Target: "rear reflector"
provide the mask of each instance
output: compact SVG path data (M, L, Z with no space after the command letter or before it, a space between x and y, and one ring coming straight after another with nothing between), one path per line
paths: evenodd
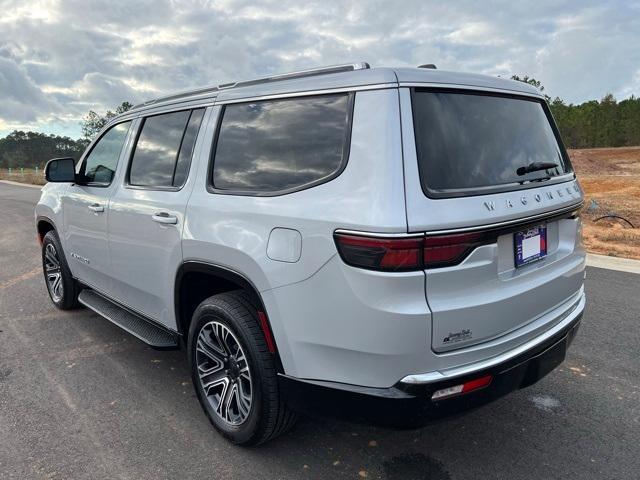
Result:
M432 395L431 400L434 401L449 398L455 396L472 392L486 387L492 382L492 375L487 375L458 385L435 391Z
M257 312L259 318L260 326L263 332L268 351L273 354L276 352L275 341L274 343L273 337L271 333L266 315L262 310Z

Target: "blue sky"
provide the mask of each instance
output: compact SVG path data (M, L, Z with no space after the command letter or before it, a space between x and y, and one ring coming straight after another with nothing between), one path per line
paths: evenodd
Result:
M436 63L438 68L506 76L527 74L542 81L548 94L576 103L613 93L619 99L640 95L640 0L628 1L462 1L450 2L423 0L383 1L338 1L304 2L287 0L267 1L222 0L205 2L88 0L0 1L0 136L18 128L79 137L79 122L89 109L103 111L127 100L135 103L174 91L323 65L367 60L372 66L416 66L423 63Z

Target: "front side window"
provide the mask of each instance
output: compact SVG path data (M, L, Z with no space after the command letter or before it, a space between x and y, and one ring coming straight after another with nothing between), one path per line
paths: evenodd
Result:
M101 137L83 161L80 172L81 183L99 186L107 186L111 184L115 173L119 157L123 148L131 122L127 121L113 126Z
M185 183L188 173L197 135L204 113L204 109L197 109L192 111L181 111L157 115L145 118L134 149L129 172L129 185L154 188L179 188Z
M271 194L298 189L325 181L341 171L347 156L350 127L350 94L333 94L301 98L264 101L225 105L219 129L213 163L212 185L216 190L250 194Z
M459 91L444 91L415 89L412 99L415 137L420 177L424 192L432 196L441 197L471 195L497 188L517 188L531 182L539 182L571 171L567 157L557 139L542 101L519 97Z

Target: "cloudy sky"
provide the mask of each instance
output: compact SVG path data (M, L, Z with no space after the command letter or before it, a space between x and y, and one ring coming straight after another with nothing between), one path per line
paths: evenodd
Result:
M542 81L548 94L576 103L613 93L619 99L640 95L640 0L616 1L455 1L430 0L374 1L226 0L198 2L127 0L0 1L0 136L19 128L79 137L79 121L89 109L103 111L127 100L134 103L160 95L189 88L322 65L366 60L374 66L416 66L423 63L435 63L440 69L468 71L496 75L528 74Z

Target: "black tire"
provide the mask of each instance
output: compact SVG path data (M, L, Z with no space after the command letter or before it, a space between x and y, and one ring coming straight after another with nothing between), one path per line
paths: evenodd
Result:
M223 436L235 444L245 446L258 445L287 431L294 425L297 415L288 409L280 396L274 354L270 353L260 326L256 309L246 294L241 291L234 291L213 296L203 301L194 312L189 331L188 344L188 354L193 384L201 405L215 429ZM232 424L221 416L213 406L217 400L220 404L224 393L211 396L207 396L199 374L198 363L209 359L197 345L200 334L211 336L213 326L221 329L225 327L232 333L230 343L239 342L239 351L249 370L251 395L250 406L245 419L238 424ZM224 367L219 364L213 368L226 368L230 364L226 363ZM230 381L239 383L240 379L236 377ZM217 375L224 375L221 370Z
M55 231L51 230L44 235L42 246L42 258L43 272L46 286L50 297L55 306L62 310L70 310L79 307L77 300L80 289L78 284L73 277L70 271L61 245L58 237ZM54 288L49 280L49 275L56 272L56 270L51 268L52 264L51 253L55 254L59 267L57 271L60 274L60 283L61 289L54 292Z

